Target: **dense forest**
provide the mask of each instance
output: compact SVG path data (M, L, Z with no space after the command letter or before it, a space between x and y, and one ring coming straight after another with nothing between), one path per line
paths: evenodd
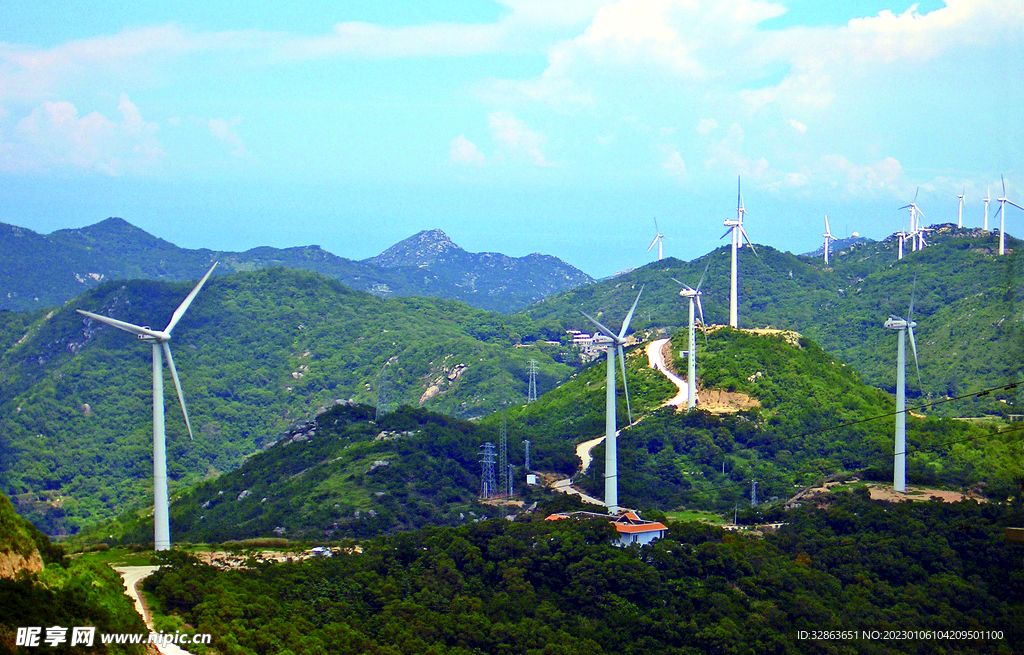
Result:
M176 551L164 556L167 565L144 583L173 623L186 630L213 633L215 650L226 655L285 653L454 653L592 654L597 653L1012 653L1024 648L1024 574L1018 563L1023 551L1003 539L1003 527L1022 516L999 504L883 503L867 500L866 494L843 492L790 512L780 532L757 538L698 523L673 523L666 538L644 547L614 548L612 527L605 521L490 520L458 528L432 528L364 541L360 551L339 547L333 557L288 564L252 563L245 569L217 570ZM996 632L980 639L803 638L799 631L865 631L975 630Z

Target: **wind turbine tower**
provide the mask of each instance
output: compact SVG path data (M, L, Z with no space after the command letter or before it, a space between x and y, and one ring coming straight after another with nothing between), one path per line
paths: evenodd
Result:
M156 551L169 550L171 546L169 523L169 508L166 457L166 446L163 377L163 357L165 356L182 410L187 430L191 440L193 435L180 381L169 346L172 332L216 267L216 261L173 313L169 323L162 331L132 324L82 310L75 310L84 316L127 332L133 333L142 341L152 345L153 432L154 500L154 547Z
M658 226L656 218L654 219L656 230L656 236L647 250L649 253L653 247L657 244L658 248L658 261L661 261L663 258L663 246L662 242L664 235L660 231Z
M957 195L958 201L958 228L962 228L962 217L963 209L965 202L965 187L964 187L961 194Z
M695 305L699 312L702 328L705 325L701 301L701 287L710 265L709 261L695 289L672 278L678 284L682 287L679 294L689 300L689 323L688 330L689 342L687 384L687 410L689 411L695 408L696 402L696 350L695 327Z
M916 204L919 191L919 187L915 192L914 201L898 209L908 209L910 214L910 231L908 235L912 240L912 250L916 252L919 248L919 240L921 249L925 246L922 228L919 227L919 217L925 217Z
M732 240L731 263L730 327L738 328L738 280L737 257L738 248L742 246L743 238L748 243L756 257L756 250L743 228L743 217L747 212L744 207L741 193L740 180L738 175L737 216L735 220L727 220L723 222L728 228L721 238L731 233Z
M987 188L986 196L983 200L984 204L984 218L983 229L988 232L988 214L990 199L990 188L991 187Z
M824 239L824 265L827 267L829 263L829 258L830 242L838 240L831 234L827 217L825 214L824 218L826 231L823 235Z
M1002 197L996 199L1000 204L1000 230L999 255L1005 255L1005 205L1009 204L1020 209L1024 210L1024 208L1011 201L1007 197L1005 180L1001 174L1003 192Z
M905 379L906 351L905 343L908 332L914 357L920 385L920 373L913 329L917 324L912 321L913 303L913 287L911 297L907 319L892 315L884 322L884 327L899 332L898 345L895 431L894 450L894 491L904 493L906 489L906 383Z
M617 458L616 376L615 367L615 355L617 350L623 379L629 422L632 423L623 347L626 341L625 336L643 290L643 286L624 320L620 331L616 334L592 317L582 312L580 313L597 327L601 334L595 335L594 340L597 345L605 349L607 356L606 391L605 486L605 503L610 514L617 515L620 509L617 494L617 479L618 475Z

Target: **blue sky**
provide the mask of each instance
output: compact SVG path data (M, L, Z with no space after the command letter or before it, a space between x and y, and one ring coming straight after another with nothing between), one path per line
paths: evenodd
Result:
M722 221L734 214L736 175L743 175L748 232L753 241L800 253L820 246L823 213L838 236L854 231L878 239L900 229L907 213L896 211L921 187L919 204L930 222L955 221L959 189L966 187L965 224L980 226L986 187L997 197L1000 173L1007 176L1010 198L1024 205L1024 71L1024 5L1018 0L955 0L918 3L725 0L506 0L502 2L366 2L280 3L269 9L246 3L3 3L0 18L0 220L45 232L119 216L182 246L227 249L318 244L344 257L365 258L422 229L441 228L467 250L554 254L598 277L648 262L655 215L666 238L665 253L690 260L721 244ZM1007 230L1024 235L1024 214L1010 210Z

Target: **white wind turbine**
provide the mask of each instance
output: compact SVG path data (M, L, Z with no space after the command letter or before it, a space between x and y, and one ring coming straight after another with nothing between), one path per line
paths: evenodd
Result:
M687 385L687 411L694 409L696 404L696 350L695 327L695 305L699 312L701 325L706 328L701 301L701 288L705 277L710 265L709 261L696 288L692 288L676 279L670 278L682 287L678 295L689 299L689 343Z
M738 248L742 246L742 240L745 239L756 256L756 250L745 231L743 227L743 217L747 212L744 207L740 187L740 179L738 175L737 216L735 220L725 219L724 223L728 228L721 238L732 233L731 266L730 324L734 328L738 328L738 281L737 254Z
M827 267L829 263L829 256L830 242L838 240L831 234L827 216L826 214L824 217L826 231L823 235L824 239L824 265Z
M983 229L988 232L988 214L990 199L990 187L988 187L986 192L986 196L983 200L984 204L984 218Z
M1002 197L996 199L1000 204L1000 230L999 255L1005 255L1005 205L1009 204L1020 209L1024 210L1024 208L1011 201L1007 197L1005 180L1001 174L1003 192Z
M164 419L163 372L162 354L166 356L167 362L181 406L186 426L191 440L192 431L178 374L175 367L168 342L171 338L171 333L215 268L216 261L175 311L163 331L154 330L147 326L139 326L82 310L75 310L87 317L136 335L141 340L152 345L153 430L154 504L154 546L156 551L169 550L170 546L169 514Z
M625 336L643 290L643 286L624 320L618 334L614 333L595 319L583 312L579 312L598 328L601 334L594 337L595 343L605 348L607 356L606 391L605 486L605 503L610 514L617 515L619 510L617 491L618 492L616 392L615 353L618 352L626 399L629 422L632 423L623 347L626 341Z
M910 213L910 230L908 235L912 240L912 249L915 251L919 249L918 244L920 240L920 248L925 247L922 229L919 226L918 216L923 217L925 216L916 205L916 201L919 193L919 187L915 192L914 201L898 209L908 209Z
M658 260L661 261L663 257L663 246L662 241L664 236L659 230L656 218L654 219L656 230L656 236L647 250L649 253L653 247L657 244L658 248Z
M904 230L902 230L894 235L898 238L898 260L902 260L904 255L904 246L906 238L907 238L913 235L911 233Z
M897 373L894 460L894 490L901 493L905 492L906 486L906 384L905 379L906 351L906 335L909 334L920 386L921 382L916 346L913 329L917 325L912 319L916 279L914 279L907 319L891 315L884 323L885 328L899 331Z
M962 228L962 217L963 209L965 202L965 185L961 194L957 194L958 202L958 228Z

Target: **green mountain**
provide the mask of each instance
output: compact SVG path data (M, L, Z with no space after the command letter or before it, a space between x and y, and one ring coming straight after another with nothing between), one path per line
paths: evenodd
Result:
M296 427L274 445L248 459L237 469L183 492L171 505L171 528L175 541L212 542L267 537L314 540L370 537L385 533L439 525L460 525L485 515L496 516L500 508L477 503L481 482L481 445L488 440L498 447L498 431L490 426L449 417L428 410L405 407L379 417L370 405L348 404L333 407L306 424ZM151 514L131 512L84 534L86 541L97 539L119 543L151 543L153 527ZM535 444L533 463L539 469L571 474L577 464L570 442L543 439ZM531 499L531 490L524 488L523 447L514 429L509 442L509 461L517 465L512 481L520 499Z
M313 271L340 281L351 288L384 296L427 296L461 300L474 307L506 312L518 310L550 294L593 281L590 277L555 257L537 254L516 258L494 253L469 253L453 243L441 230L424 231L401 242L375 258L360 262L336 256L315 245L282 249L261 246L242 253L185 249L153 236L119 218L109 218L94 225L42 235L17 226L0 223L0 287L7 292L0 298L0 309L32 310L61 304L106 280L144 279L174 281L194 279L216 261L221 263L217 275L275 267L283 267Z
M561 347L542 343L560 332L521 316L509 316L473 309L459 302L416 298L384 299L351 290L318 274L284 269L266 269L211 279L176 330L172 346L197 440L189 442L170 381L166 379L169 472L173 491L237 466L244 458L338 400L375 401L382 395L393 405L419 405L461 417L480 416L525 397L529 359L538 361L538 389L548 391L573 370L559 361ZM0 359L0 489L14 496L20 512L52 534L67 532L141 502L151 496L151 349L120 331L94 323L73 311L80 307L142 325L163 324L193 284L135 281L103 284L54 311L38 317Z
M916 331L922 383L919 387L912 363L907 385L909 395L939 398L978 391L1022 379L1024 356L1024 260L1020 254L1024 242L1007 237L1012 253L1002 258L995 254L998 234L943 225L932 234L932 245L897 262L894 239L862 244L836 252L830 269L823 269L822 261L758 246L758 258L747 248L740 254L739 309L741 327L770 327L798 331L855 368L870 385L895 392L896 337L881 325L890 314L905 316L914 289ZM685 326L688 309L671 277L695 286L707 264L711 264L702 299L708 324L728 324L730 252L725 246L689 263L670 258L620 276L552 296L522 312L534 319L555 321L567 327L591 331L578 310L618 317L624 315L642 284L645 290L633 322L637 330ZM994 394L977 400L973 406L958 405L963 416L1021 413L1023 386L1015 393Z
M863 384L858 373L805 337L797 339L793 334L760 335L724 328L712 332L698 350L699 398L711 401L717 391L757 400L756 408L718 416L702 411L687 413L668 408L659 410L622 432L619 439L620 499L627 506L667 510L683 508L724 511L749 500L752 480L757 480L760 499L785 499L827 477L855 473L864 478L892 483L895 402L887 393ZM907 484L976 490L993 498L1019 497L1019 434L998 423L978 424L937 417L923 408L907 417ZM603 493L604 448L594 448L590 474L575 481L587 492L600 497ZM681 332L671 340L673 354L684 350L688 338ZM542 432L558 431L557 425L533 415ZM533 407L522 409L521 422L531 415ZM548 396L556 396L572 389L566 385Z

